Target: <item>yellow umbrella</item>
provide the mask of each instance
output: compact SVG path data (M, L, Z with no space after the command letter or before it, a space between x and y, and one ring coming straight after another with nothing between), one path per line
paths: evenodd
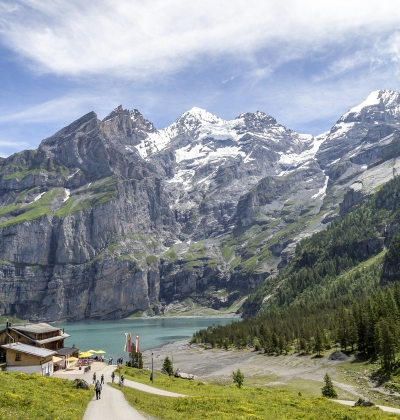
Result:
M79 358L73 357L69 357L68 360L70 361L74 361L79 360Z
M93 353L83 352L79 354L79 358L85 358L90 357L93 355L91 354Z
M95 350L87 350L86 352L94 353L97 351Z
M107 351L99 350L94 353L101 354L105 354L106 352Z

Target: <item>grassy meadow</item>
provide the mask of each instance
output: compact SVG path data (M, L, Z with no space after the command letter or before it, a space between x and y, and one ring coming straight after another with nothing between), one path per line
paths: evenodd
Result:
M340 405L322 397L312 397L291 391L274 387L244 386L241 390L232 384L223 386L212 383L206 383L198 381L190 381L174 378L155 372L154 387L183 394L189 396L182 398L170 398L142 392L125 386L122 390L128 402L137 409L153 418L163 420L198 420L231 420L270 419L279 420L316 419L320 420L391 419L400 419L397 415L383 412L376 408L351 408ZM149 371L127 368L123 368L123 373L126 378L150 385ZM113 387L120 388L115 383Z
M81 420L89 402L93 396L93 392L75 388L75 383L69 380L50 377L44 377L37 374L28 374L4 371L0 371L0 420L14 420L18 419L31 420Z

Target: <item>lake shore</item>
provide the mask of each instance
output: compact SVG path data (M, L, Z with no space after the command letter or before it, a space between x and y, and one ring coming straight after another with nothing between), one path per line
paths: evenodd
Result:
M173 362L174 370L180 369L184 373L194 374L198 380L216 382L222 384L232 384L232 373L238 369L243 372L248 383L256 384L260 386L279 386L291 388L295 385L300 392L305 388L313 388L316 395L320 395L320 389L323 384L324 376L327 372L334 380L335 385L340 389L341 398L357 398L366 396L358 388L347 383L338 382L337 368L342 362L329 360L328 356L333 350L327 353L324 357L316 358L311 355L306 356L293 353L286 355L273 356L258 352L253 349L234 349L228 350L207 348L199 344L191 344L189 340L179 340L159 347L143 351L144 368L151 369L152 352L153 356L154 369L160 372L164 359L168 356Z

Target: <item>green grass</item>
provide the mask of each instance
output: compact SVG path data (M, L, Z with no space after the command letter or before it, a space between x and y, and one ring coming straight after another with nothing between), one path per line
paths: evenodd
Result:
M213 268L217 268L218 264L217 260L216 259L212 259L207 262L207 267L213 269Z
M148 266L153 265L157 265L158 263L158 258L156 256L152 255L147 257L146 258L146 262Z
M51 214L51 208L49 203L55 198L57 194L60 194L62 190L58 188L56 188L47 192L37 201L27 205L18 207L18 211L21 211L22 213L0 224L0 228L23 223L27 221L34 221L39 219L45 215Z
M22 164L20 165L10 164L3 168L1 172L8 171L9 173L3 175L3 180L16 179L22 180L29 175L36 175L42 172L48 174L54 174L56 175L61 174L65 176L68 174L68 170L65 166L54 165L54 164L49 167L43 163L39 164L35 164L27 165Z
M225 246L221 248L221 252L225 260L228 261L230 260L233 254L233 251L229 246Z
M198 242L194 244L189 248L188 252L183 255L183 259L186 261L192 261L201 259L205 257L206 251L206 247L200 242Z
M96 183L88 188L77 192L71 195L62 207L54 214L60 217L66 217L67 215L71 215L79 211L87 210L93 207L101 205L118 198L117 181L116 177L113 176L103 181Z
M118 256L117 259L118 260L128 261L136 263L136 260L129 254L122 254Z
M51 377L44 377L37 374L28 374L4 371L6 372L0 372L0 419L9 420L21 419L28 420L35 420L39 419L46 420L81 420L89 402L93 396L93 391L89 391L76 389L73 381Z
M169 262L173 262L177 260L178 258L178 254L177 254L174 246L173 246L163 254L162 257L163 258L169 261Z
M164 397L139 391L125 386L122 391L130 404L147 415L158 419L171 420L203 419L208 420L230 420L269 419L273 420L302 419L328 420L383 419L396 419L398 416L381 412L375 408L349 408L330 401L326 398L302 396L297 393L273 387L244 387L239 389L233 385L221 385L171 378L156 372L153 386L186 395L189 397L174 398ZM133 369L125 370L124 377L151 385L149 378L149 372ZM119 386L114 384L115 389Z
M10 323L15 324L19 324L27 322L26 320L22 320L18 318L14 317L4 316L0 316L0 325L5 325L7 321L7 319Z
M0 216L6 215L12 212L13 211L17 210L20 206L21 205L10 204L9 205L1 207L0 210Z
M194 268L198 268L202 266L202 262L198 260L193 260L195 261L190 261L184 265L183 270L192 270Z

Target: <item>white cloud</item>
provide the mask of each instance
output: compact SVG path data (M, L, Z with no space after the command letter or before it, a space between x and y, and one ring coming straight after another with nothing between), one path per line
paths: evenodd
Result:
M370 71L374 71L386 65L397 65L400 61L400 32L396 29L387 36L381 36L375 39L371 45L366 46L354 44L352 48L348 48L349 51L343 54L338 53L333 62L319 75L314 78L314 81L319 82L323 80L342 76L355 70L358 70L366 66L369 67Z
M14 111L10 113L2 112L0 115L0 123L7 123L18 122L19 124L42 123L67 122L71 122L76 119L89 112L95 105L97 109L100 107L108 106L108 111L110 111L115 107L115 103L112 103L109 97L106 98L102 96L79 93L80 94L70 94L23 109L24 110Z
M28 142L20 141L16 141L18 142L11 140L4 140L0 139L0 147L21 147L26 147L28 144Z
M212 56L228 55L237 59L247 60L258 50L267 48L279 53L282 47L286 50L285 57L309 52L333 43L340 44L355 36L374 39L377 35L397 25L400 19L400 11L397 0L367 0L363 2L356 0L343 0L316 2L312 0L270 0L261 2L257 0L203 0L199 3L185 0L153 0L145 3L139 0L17 0L5 3L0 29L3 43L31 61L38 71L73 76L100 74L136 79L174 71L183 68L201 58ZM265 69L274 64L266 62Z

